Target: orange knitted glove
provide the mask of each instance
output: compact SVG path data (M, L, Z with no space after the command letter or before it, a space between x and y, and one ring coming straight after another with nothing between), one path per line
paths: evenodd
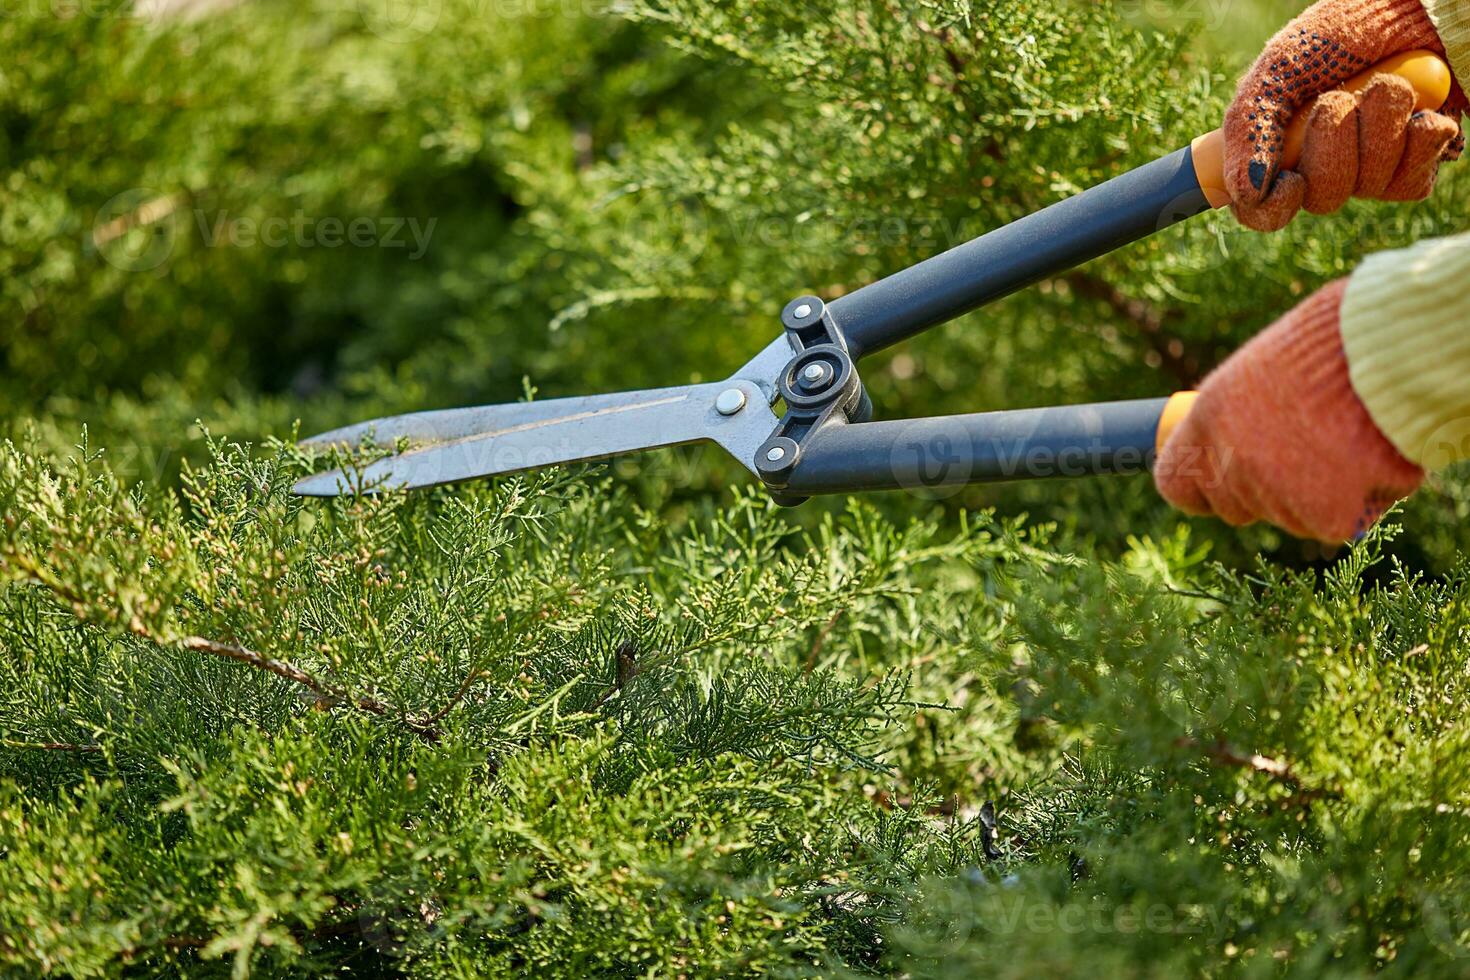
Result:
M1431 194L1441 160L1458 158L1464 144L1459 121L1466 97L1457 82L1445 111L1414 113L1413 89L1400 79L1380 79L1359 96L1332 91L1348 79L1393 55L1421 48L1444 54L1444 47L1420 0L1320 0L1278 34L1242 81L1225 120L1226 180L1238 219L1253 230L1272 231L1285 227L1303 207L1314 213L1334 212L1354 196L1385 200L1421 200ZM1297 112L1321 95L1311 112L1299 170L1278 173L1285 131Z
M1330 284L1244 346L1205 380L1192 411L1163 447L1155 471L1156 484L1168 502L1191 514L1218 516L1236 527L1264 520L1300 537L1339 543L1362 535L1394 502L1413 493L1425 479L1423 470L1403 457L1379 430L1353 389L1341 340L1339 311L1348 280Z

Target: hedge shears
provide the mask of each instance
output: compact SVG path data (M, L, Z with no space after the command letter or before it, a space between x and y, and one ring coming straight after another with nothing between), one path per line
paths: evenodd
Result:
M873 408L856 367L861 358L1201 213L1230 204L1224 181L1224 138L1218 130L1169 155L830 302L810 294L793 300L781 311L782 334L730 377L719 383L407 414L356 424L307 439L304 447L378 445L402 450L352 471L338 469L307 477L293 488L298 495L327 496L424 487L697 442L714 442L745 466L782 504L796 504L814 495L878 490L934 488L986 482L1145 472L1194 402L1188 391L1164 398L895 421L872 421ZM1440 109L1452 87L1450 68L1432 52L1420 51L1393 57L1343 86L1357 92L1384 71L1406 78L1418 94L1418 110ZM1299 161L1306 120L1303 112L1288 133L1283 152L1283 170Z

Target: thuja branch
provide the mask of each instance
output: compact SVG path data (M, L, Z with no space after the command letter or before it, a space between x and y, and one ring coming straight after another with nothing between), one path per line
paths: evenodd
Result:
M396 713L385 703L368 695L353 694L344 687L326 682L297 665L250 649L240 644L195 636L173 639L156 635L145 623L134 617L124 627L127 634L161 647L173 647L235 661L287 680L311 691L323 706L347 704L368 713L387 718L395 718L416 734L430 741L437 741L440 733L436 723L463 695L476 676L472 673L455 697L445 709L426 718L416 718ZM18 552L6 551L0 558L0 566L8 566L24 573L27 577L70 605L79 618L84 618L86 609L95 603L29 556Z
M804 671L809 674L816 668L819 656L829 636L847 610L847 606L837 608L819 631L807 655Z
M1296 791L1298 799L1306 800L1333 797L1337 794L1329 790L1307 788L1290 764L1282 760L1255 753L1246 753L1233 748L1222 740L1206 743L1190 737L1183 737L1175 741L1177 748L1200 751L1206 759L1218 766L1248 770L1266 776Z
M217 641L190 635L176 642L182 648L240 662L291 681L305 687L318 696L320 703L329 706L345 703L372 714L384 717L395 717L411 730L431 740L437 740L439 733L435 723L443 713L420 719L395 714L388 705L370 696L351 694L341 687L324 682L294 664L265 655L237 644ZM134 629L129 632L160 645L169 645L144 631Z
M364 923L357 918L338 922L326 922L311 930L292 931L292 937L298 942L325 939L353 933L363 929ZM183 935L162 937L158 942L165 948L176 951L199 950L209 946L217 937L207 937ZM125 956L136 956L144 951L135 947L123 950ZM356 907L349 904L344 904L344 910L351 911Z
M305 686L324 700L340 700L340 691L334 690L304 670L292 664L256 652L237 644L220 642L196 636L189 636L177 641L177 645L185 649L234 660ZM129 632L158 645L168 645L152 635L145 629L134 628ZM366 710L380 714L384 713L384 706L368 698L361 706Z
M1122 318L1134 326L1159 358L1162 364L1184 388L1193 388L1198 384L1206 369L1204 359L1189 349L1182 339L1170 334L1166 328L1164 316L1148 302L1129 297L1112 284L1090 273L1076 272L1066 276L1065 281L1082 297L1101 301Z
M475 682L481 678L482 672L476 667L468 673L464 680L443 706L426 717L422 718L418 723L427 726L434 726L446 716L460 703L465 699Z
M0 744L8 748L23 750L66 752L89 754L102 753L103 747L93 744L54 742L31 742L8 739L0 739Z

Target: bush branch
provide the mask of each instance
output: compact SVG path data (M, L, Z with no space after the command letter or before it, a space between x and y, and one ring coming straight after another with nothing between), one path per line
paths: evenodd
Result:
M345 702L366 712L383 717L397 717L410 729L432 741L437 740L439 733L434 723L442 716L442 712L423 719L397 715L384 702L366 695L352 695L343 688L327 684L296 665L257 652L237 644L216 641L196 636L190 636L176 642L181 648L233 660L286 679L305 687L317 695L320 703L330 706ZM168 645L149 634L146 629L138 628L129 631L158 645ZM462 687L467 690L469 681Z
M325 706L348 703L360 710L382 717L396 718L416 734L430 741L437 741L440 734L436 723L458 700L474 678L473 672L454 699L444 710L426 718L415 718L395 713L386 703L367 695L353 695L343 687L325 682L295 664L268 656L235 643L219 641L197 636L188 636L175 640L157 636L146 624L135 618L125 626L126 633L160 647L175 646L182 649L232 660L277 676L304 687L317 696L319 703ZM5 564L22 571L30 578L59 598L71 604L80 619L91 601L27 555L10 551L2 555Z
M1092 274L1081 272L1075 272L1066 276L1065 281L1082 297L1103 302L1120 317L1132 325L1160 359L1163 366L1185 390L1196 387L1206 371L1204 360L1189 349L1182 339L1169 333L1165 326L1165 316L1149 303L1128 296L1115 286Z
M1221 739L1207 744L1190 737L1181 737L1174 742L1178 748L1198 751L1207 759L1218 766L1247 770L1267 776L1295 791L1294 801L1306 802L1314 799L1336 797L1336 792L1306 787L1299 776L1288 762L1256 753L1244 753L1232 747Z
M74 743L54 742L31 742L8 739L0 739L0 744L8 748L23 750L69 752L92 754L102 752L103 748L99 745Z

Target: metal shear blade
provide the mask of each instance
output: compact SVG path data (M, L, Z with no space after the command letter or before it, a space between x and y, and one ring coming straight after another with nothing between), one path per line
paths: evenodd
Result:
M725 382L533 402L424 412L384 418L334 430L303 441L303 447L320 449L343 445L352 448L368 442L385 446L407 439L408 449L352 472L337 469L302 479L293 490L302 496L331 496L430 486L703 441L715 442L755 474L755 453L778 423L771 407L776 397L775 379L793 351L783 335Z

